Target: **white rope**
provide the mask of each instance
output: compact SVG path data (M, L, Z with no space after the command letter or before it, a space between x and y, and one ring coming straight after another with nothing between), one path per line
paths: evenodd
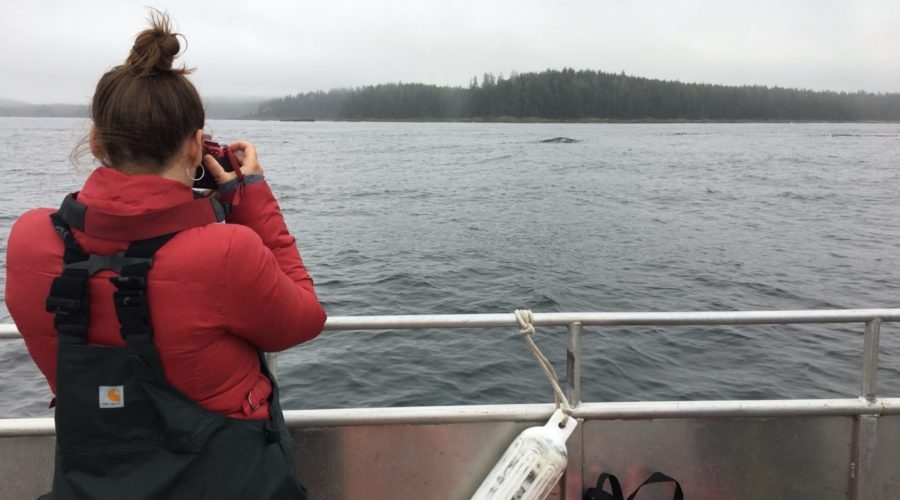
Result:
M535 329L533 323L533 315L532 310L515 310L514 314L519 324L521 333L527 345L543 370L554 389L556 406L563 411L564 417L561 423L565 425L573 411L573 409L559 384L559 378L553 366L540 350L533 339L535 333Z

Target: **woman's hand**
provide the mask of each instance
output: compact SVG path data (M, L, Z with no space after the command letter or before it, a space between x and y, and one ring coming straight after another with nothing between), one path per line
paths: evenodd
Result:
M244 176L257 175L263 175L263 169L259 162L255 148L251 143L244 141L236 141L227 146L235 155L239 163L241 172ZM238 177L235 172L226 172L224 169L212 155L204 155L203 161L208 173L214 178L217 184L224 184Z

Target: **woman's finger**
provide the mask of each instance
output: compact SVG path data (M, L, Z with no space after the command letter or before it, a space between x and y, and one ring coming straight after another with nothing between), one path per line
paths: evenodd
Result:
M263 169L258 160L256 149L254 145L246 141L235 141L228 145L228 148L234 152L236 156L240 155L241 171L244 175L263 175Z
M244 151L248 156L252 155L254 158L256 155L256 150L254 145L246 141L235 141L227 146L234 151Z
M230 172L226 172L224 169L212 155L206 154L208 155L204 155L203 161L209 175L211 175L218 184L224 183L236 177L236 174Z

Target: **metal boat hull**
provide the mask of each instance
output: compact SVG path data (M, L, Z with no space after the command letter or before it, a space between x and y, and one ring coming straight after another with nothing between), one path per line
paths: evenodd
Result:
M629 403L597 403L581 405L577 414L584 420L569 441L569 469L551 498L578 499L602 471L616 474L628 492L654 471L661 471L679 480L688 499L807 499L892 498L892 492L900 491L900 428L900 400L882 399L876 405L862 400L825 400ZM541 424L552 413L553 405L498 405L488 406L290 411L285 413L297 448L298 473L314 499L467 499L515 436L526 427ZM32 499L50 490L54 441L52 419L0 419L0 499ZM656 491L643 489L641 499L671 498L671 486L659 485ZM867 445L859 443L860 427L868 427Z

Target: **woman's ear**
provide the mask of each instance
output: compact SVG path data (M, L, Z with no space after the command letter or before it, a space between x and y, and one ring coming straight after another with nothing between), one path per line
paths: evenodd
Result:
M92 125L89 133L89 145L91 153L95 158L104 164L108 164L108 160L106 156L106 152L100 140L98 131L95 125Z
M198 129L193 136L189 138L189 157L191 160L192 165L201 165L203 154L202 143L204 134L202 129Z

